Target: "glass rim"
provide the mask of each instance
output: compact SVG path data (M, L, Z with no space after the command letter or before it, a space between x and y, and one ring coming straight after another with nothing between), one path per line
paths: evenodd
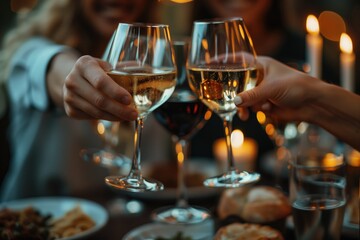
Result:
M298 163L298 155L288 161L290 165L298 169L332 169L342 167L346 165L346 160L345 162L344 154L337 154L333 153L336 159L337 159L341 158L341 162L337 163L339 164L329 166L321 165L310 166L301 164L302 163ZM329 153L331 153L330 151Z
M237 21L244 22L243 18L241 17L229 17L227 18L212 18L196 20L194 21L194 25L203 24L210 24L208 23L217 24L221 24L226 22Z
M137 22L120 22L119 24L118 22L118 27L123 26L135 27L139 27L156 28L169 28L169 26L168 24L158 23L153 23Z

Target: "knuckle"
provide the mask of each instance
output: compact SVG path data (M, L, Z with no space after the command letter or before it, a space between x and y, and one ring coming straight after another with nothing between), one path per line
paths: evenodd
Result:
M93 85L95 88L100 90L104 88L105 84L105 80L104 76L98 75L96 76L94 76L93 79Z
M93 62L94 60L91 56L87 55L83 55L85 56L82 56L77 60L75 64L77 65L75 66L81 66L86 65Z
M71 76L73 75L69 75L65 78L64 85L65 89L69 89L72 90L76 89L76 84L73 77Z
M73 94L69 91L64 91L63 98L63 102L69 105L72 105L75 101L75 95Z
M106 98L102 95L98 95L97 97L96 95L94 102L95 100L95 106L96 106L101 109L104 109L106 105Z

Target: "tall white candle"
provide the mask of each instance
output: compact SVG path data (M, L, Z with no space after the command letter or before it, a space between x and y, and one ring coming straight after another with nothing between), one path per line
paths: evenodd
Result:
M310 65L310 69L309 74L314 77L321 78L322 66L322 54L323 42L321 37L319 34L319 24L317 18L313 15L309 15L307 18L306 22L306 26L307 30L308 33L306 37L307 53L306 55L308 64Z
M346 89L350 91L354 91L355 86L354 85L354 71L355 55L353 52L353 47L351 38L345 33L342 33L340 39L340 51L341 49L340 58L340 76L341 86Z

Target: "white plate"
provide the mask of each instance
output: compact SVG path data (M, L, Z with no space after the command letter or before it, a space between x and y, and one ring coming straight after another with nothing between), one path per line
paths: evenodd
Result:
M192 240L209 240L213 239L214 233L214 222L211 218L203 223L199 224L189 225L171 225L167 224L155 223L146 224L134 229L124 236L123 240L150 240L155 239L161 237L166 238L170 238L174 237L177 233L181 232L183 237L191 237Z
M214 160L210 159L189 159L187 162L187 170L191 173L201 173L206 177L210 177L215 176L220 174L219 170ZM134 193L132 192L123 192L124 194L129 195L134 198L148 200L175 200L177 192L176 188L167 188L166 185L164 191ZM206 198L210 197L215 196L221 193L222 189L216 188L209 188L201 186L192 187L188 187L187 197L190 199L197 199ZM143 169L143 174L146 178L151 169L151 165L144 164Z
M74 236L65 238L61 238L61 240L75 240L87 237L93 234L99 230L105 225L108 220L108 213L103 207L96 203L83 199L63 197L44 197L42 198L33 198L17 200L0 204L0 209L4 208L4 207L15 210L20 210L30 206L40 211L41 214L51 214L54 218L58 218L62 216L67 212L76 206L80 206L84 213L86 214L94 220L95 226L88 230Z

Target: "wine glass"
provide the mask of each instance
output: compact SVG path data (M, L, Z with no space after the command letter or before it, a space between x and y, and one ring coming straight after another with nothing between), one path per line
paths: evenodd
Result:
M135 148L130 173L126 176L109 176L105 178L105 183L115 188L133 192L139 192L163 190L164 186L161 182L149 178L145 179L142 175L141 170L141 163L140 149L143 125L148 114L165 102L171 95L174 90L176 83L176 70L173 52L171 44L170 33L168 25L158 24L136 23L131 24L127 23L120 23L108 48L109 52L107 61L111 64L112 68L108 74L114 81L132 94L134 104L138 112L138 116L135 125L134 146Z
M102 139L104 143L104 148L85 148L80 151L80 157L84 160L98 165L106 168L110 170L128 169L132 161L127 156L116 152L116 147L119 141L119 136L120 126L123 123L117 122L112 122L104 120L99 119L94 123L94 127L96 132Z
M195 92L204 104L206 105L223 120L228 157L228 171L222 175L213 177L204 181L204 185L210 187L237 187L256 182L260 179L260 174L243 171L236 169L233 156L231 142L232 122L233 118L237 111L234 99L237 94L243 91L253 88L257 82L258 75L255 51L251 39L243 21L241 18L231 18L229 19L215 19L196 21L194 22L192 36L192 42L188 58L187 67L191 89Z
M175 146L178 167L177 176L178 183L177 186L177 201L175 206L166 206L155 210L152 214L152 219L159 222L175 224L190 224L203 222L211 216L208 210L200 207L189 206L187 199L187 190L185 182L185 176L184 165L188 158L189 139L204 125L205 121L211 117L211 112L197 97L191 90L187 80L185 64L188 48L188 44L183 41L175 41L173 44L177 67L177 84L174 92L169 99L169 100L153 112L156 120L171 133Z
M125 142L129 138L129 134L132 134L132 130L127 122L113 122L99 119L94 122L94 128L96 132L102 139L104 143L104 148L85 148L80 151L80 157L84 160L88 162L107 169L112 174L124 173L129 171L131 164L131 159L126 156L126 155L115 152L117 151L126 152L130 145ZM133 214L138 213L143 211L144 207L142 202L133 199L129 200L123 197L114 196L106 203L106 207L113 216L118 215Z
M305 132L307 127L306 123L300 122L301 123L293 122L285 122L278 119L274 117L268 116L262 111L257 111L256 116L257 120L263 128L268 136L273 142L275 146L275 150L270 152L264 161L270 161L266 164L271 164L274 176L274 182L276 186L282 189L282 177L286 178L288 177L287 166L290 158L292 154L293 148L296 147L299 141L301 134Z

